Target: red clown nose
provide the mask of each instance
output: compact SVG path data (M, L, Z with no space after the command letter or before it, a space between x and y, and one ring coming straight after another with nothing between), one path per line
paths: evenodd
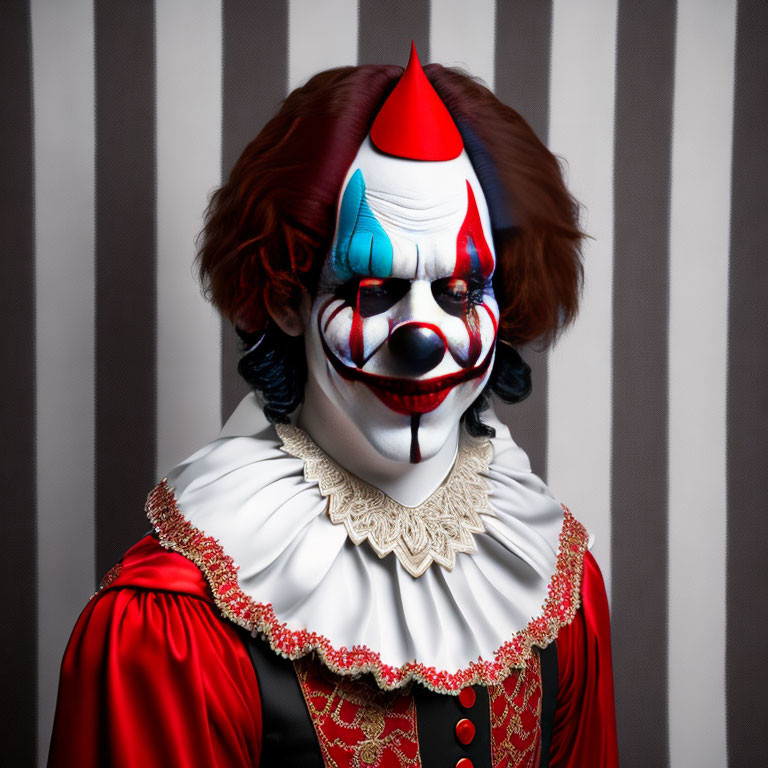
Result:
M456 158L463 150L462 138L448 111L426 76L421 66L415 46L412 41L410 58L403 75L375 118L370 135L375 146L381 151L392 156L416 160L433 161L444 161Z

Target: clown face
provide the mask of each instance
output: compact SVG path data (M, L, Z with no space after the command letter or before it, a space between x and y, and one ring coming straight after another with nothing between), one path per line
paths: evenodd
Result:
M342 190L333 245L322 272L318 293L313 303L306 338L309 371L333 406L346 414L379 454L391 460L417 462L435 455L455 432L460 418L491 376L499 312L491 283L495 262L488 209L478 180L465 151L452 161L426 162L392 157L379 153L367 138L346 176Z

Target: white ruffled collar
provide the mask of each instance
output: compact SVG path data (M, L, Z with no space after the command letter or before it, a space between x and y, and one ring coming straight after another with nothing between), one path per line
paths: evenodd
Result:
M266 423L254 397L246 397L218 438L177 466L149 497L148 512L162 543L195 561L209 580L218 607L233 621L265 636L275 651L294 659L314 650L329 668L345 675L372 672L381 688L395 688L414 678L434 689L451 693L473 683L493 684L526 660L533 645L545 647L572 618L578 606L582 561L588 538L582 526L553 498L542 481L532 473L525 453L512 441L508 429L489 411L483 419L497 430L492 442L494 455L486 476L490 486L489 507L482 515L486 533L475 534L476 553L458 553L452 571L434 564L418 579L410 575L392 554L380 559L366 542L356 547L343 525L334 525L326 514L327 502L315 483L305 480L303 461L285 453L274 428Z

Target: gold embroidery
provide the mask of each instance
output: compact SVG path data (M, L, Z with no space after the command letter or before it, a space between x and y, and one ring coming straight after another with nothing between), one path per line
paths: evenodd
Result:
M404 691L384 692L368 681L333 675L312 655L293 662L326 765L335 768L363 768L397 764L404 767L419 768L421 764L419 755L415 704L409 687Z
M367 738L375 740L380 736L384 729L384 718L382 712L376 709L371 709L370 711L366 711L361 724L362 729Z
M491 719L491 755L493 768L535 768L539 764L541 741L541 719L542 689L539 651L535 649L523 669L514 671L502 682L488 688Z
M488 511L488 483L481 475L487 472L493 456L491 441L473 439L463 431L455 464L445 481L429 498L416 507L402 505L378 489L350 473L331 459L304 431L296 427L278 424L276 428L285 452L303 460L305 479L318 482L320 493L329 499L328 513L333 524L343 524L350 539L357 545L367 540L380 559L392 552L413 577L421 576L434 561L449 570L454 567L456 554L476 552L473 534L486 531L480 515Z

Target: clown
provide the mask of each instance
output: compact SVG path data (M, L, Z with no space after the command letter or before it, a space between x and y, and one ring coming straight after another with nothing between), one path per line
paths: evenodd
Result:
M200 258L201 275L213 301L233 320L245 345L239 371L254 387L217 438L172 471L150 494L146 510L155 532L130 549L80 617L64 661L50 765L201 766L613 766L617 765L607 602L585 529L549 492L488 406L487 392L516 403L530 391L530 371L513 347L538 339L550 340L575 313L581 271L576 206L563 185L557 163L517 115L467 76L432 65L423 70L413 49L408 67L355 67L321 73L289 96L279 113L246 150L211 203Z

